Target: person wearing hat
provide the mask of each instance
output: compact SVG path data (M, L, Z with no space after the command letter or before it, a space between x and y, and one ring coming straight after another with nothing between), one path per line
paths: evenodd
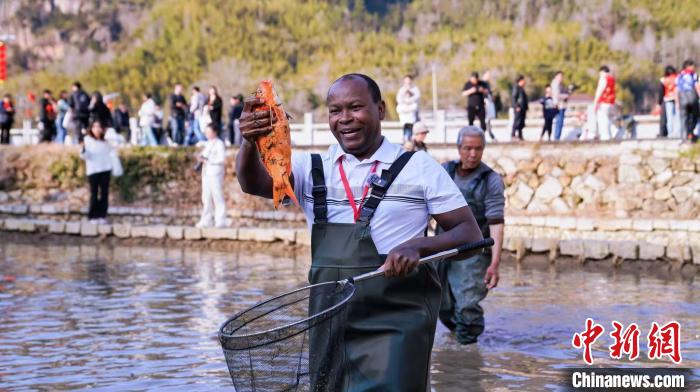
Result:
M413 126L413 135L410 141L407 141L404 145L404 149L407 151L423 151L427 152L427 146L424 141L427 135L430 131L427 127L426 124L421 121L417 121Z

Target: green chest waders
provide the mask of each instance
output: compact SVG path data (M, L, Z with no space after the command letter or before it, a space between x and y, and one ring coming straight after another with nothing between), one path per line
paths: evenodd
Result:
M346 367L343 379L343 391L394 391L399 392L424 391L428 388L430 359L440 302L440 283L435 267L431 264L421 266L411 274L400 278L379 278L358 282L356 292L349 305L348 323L345 329L345 349ZM312 259L309 280L311 284L344 279L375 270L383 264L387 255L380 255L370 235L370 219L392 183L412 154L404 153L388 170L384 170L380 179L374 181L370 196L363 206L358 220L355 224L329 223L327 217L326 188L321 157L317 154L312 154L312 167L314 210L315 218L311 235Z

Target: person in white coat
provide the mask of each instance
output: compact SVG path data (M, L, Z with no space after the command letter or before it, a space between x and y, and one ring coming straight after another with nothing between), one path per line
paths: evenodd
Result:
M396 99L397 103L396 111L397 111L399 118L399 122L403 124L404 143L411 140L412 136L412 130L413 126L418 120L418 115L420 96L420 91L417 86L413 85L413 80L410 75L406 75L403 80L403 84L397 93Z
M225 147L224 143L218 136L213 124L208 124L205 129L205 133L207 140L202 151L197 158L202 166L202 198L203 208L201 217L197 227L201 228L214 226L217 227L224 227L227 225L226 216L226 208L223 190L223 185L225 170Z
M153 124L155 120L156 108L156 104L150 93L143 94L143 102L138 112L139 120L139 126L142 132L140 145L158 146L158 142L153 128Z
M88 179L90 190L90 197L88 213L88 218L91 223L106 223L106 219L108 207L109 187L111 177L113 148L105 139L105 131L99 121L93 121L90 125L81 145L80 157L86 162L86 172Z

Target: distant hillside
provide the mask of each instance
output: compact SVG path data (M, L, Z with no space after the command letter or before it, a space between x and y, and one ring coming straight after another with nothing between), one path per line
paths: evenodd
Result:
M645 111L653 107L656 82L665 63L679 64L684 58L700 53L700 4L695 0L426 0L404 1L343 0L329 1L209 1L165 0L118 2L49 0L41 10L27 8L13 21L34 20L31 31L68 38L70 50L64 55L79 58L86 52L101 53L81 61L81 65L66 69L66 58L57 55L52 61L14 61L13 70L25 69L25 75L16 77L3 88L18 94L46 87L59 90L78 77L88 89L122 93L125 101L134 106L143 91L153 92L160 98L166 97L174 83L218 85L224 95L251 92L259 79L270 77L276 80L292 114L321 108L329 83L343 72L363 71L379 81L391 109L402 74L415 74L428 106L430 102L431 64L438 69L439 103L442 108L463 106L459 92L469 72L490 70L506 103L512 79L520 72L529 77L531 95L536 98L558 68L565 71L570 81L580 86L582 92L593 93L599 65L608 64L613 68L621 88L620 96L628 110ZM28 58L40 49L32 46L13 52ZM69 13L76 4L83 7L82 13ZM94 40L96 36L110 39Z

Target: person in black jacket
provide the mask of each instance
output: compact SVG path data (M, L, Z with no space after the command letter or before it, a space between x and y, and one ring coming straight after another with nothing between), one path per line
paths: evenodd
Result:
M525 126L525 122L528 108L528 98L524 88L526 83L524 75L519 75L516 81L516 85L513 90L512 99L512 104L514 111L514 118L511 137L520 139L522 142L523 138L522 131Z
M227 129L229 133L229 138L231 145L236 145L238 141L237 134L239 132L238 127L236 123L241 116L243 108L243 96L240 94L231 97L230 102L230 106L228 112L228 122Z
M104 103L102 95L99 91L95 91L92 96L89 107L89 119L90 123L95 121L99 121L101 125L104 130L113 126L111 114L108 107Z
M113 112L113 124L116 132L123 136L126 143L129 143L131 139L130 125L129 120L129 113L127 108L125 104L120 104Z
M186 100L182 93L182 85L176 84L174 88L173 94L170 95L170 120L171 138L177 145L183 145L185 141L185 125L186 115L188 111L188 105Z
M83 141L83 137L89 126L90 110L89 108L90 104L90 96L83 90L80 82L77 81L72 84L72 93L69 100L69 105L72 110L72 116L74 124L74 131L73 144L78 143Z
M221 136L222 126L222 107L223 105L222 100L218 93L218 91L216 87L212 85L209 89L209 98L207 104L210 117L215 130L216 130L218 136Z
M14 120L15 111L13 102L10 94L5 94L0 104L0 144L10 144L10 130L13 124Z
M43 127L40 136L40 142L45 142L47 143L52 141L56 133L55 121L56 117L55 101L51 95L51 91L47 89L43 91L43 95L39 105L39 119Z

